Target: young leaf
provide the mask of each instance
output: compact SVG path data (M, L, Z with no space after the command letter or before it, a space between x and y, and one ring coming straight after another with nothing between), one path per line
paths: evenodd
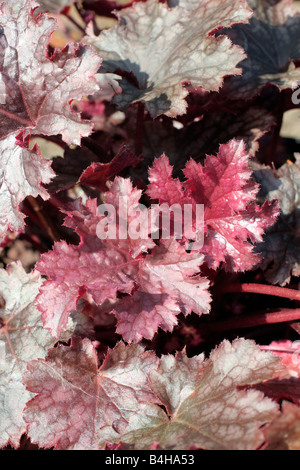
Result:
M199 314L208 313L210 300L207 280L197 276L204 257L197 254L189 254L173 239L162 242L158 248L146 232L144 236L133 238L130 232L131 224L141 224L138 216L141 191L133 188L130 181L117 177L109 190L105 194L105 202L116 208L116 231L112 234L114 238L100 239L98 229L104 219L98 210L96 200L89 200L86 205L70 211L65 223L70 227L75 228L81 239L80 246L68 245L64 242L55 243L53 251L42 255L41 261L36 265L39 271L50 278L43 285L37 298L37 307L41 310L44 326L50 329L53 335L59 336L66 326L69 313L76 305L77 300L86 292L91 295L93 299L98 305L108 300L116 301L118 293L132 295L133 297L122 296L115 311L117 316L121 321L117 331L121 333L126 341L138 341L144 336L151 339L159 327L170 332L176 322L176 315L181 311L186 315L194 311ZM124 221L122 217L126 214L119 204L122 197L127 199L128 228L124 231ZM143 217L145 222L149 217L149 211L145 209ZM148 250L152 250L150 254L146 254ZM123 230L120 236L120 226Z
M127 342L137 342L143 338L152 339L159 327L165 331L172 331L177 322L176 315L181 312L188 316L192 311L200 315L209 313L211 297L208 291L209 281L199 276L199 267L203 262L203 257L198 254L188 254L183 247L173 239L168 240L162 240L159 246L155 247L140 266L139 275L139 286L132 296L125 297L116 307L114 312L119 320L117 330Z
M204 204L204 247L200 250L206 254L205 260L211 268L216 269L222 262L227 271L241 271L251 269L260 257L253 250L253 243L262 241L262 235L265 229L274 223L279 211L275 202L267 202L260 208L255 202L258 186L251 178L251 171L248 164L249 156L245 150L243 141L232 140L227 144L221 145L217 157L207 155L204 166L190 159L186 165L184 172L187 179L183 184L171 177L172 169L165 155L155 160L149 172L150 183L146 193L153 199L158 199L160 203L176 204L191 204L195 208L197 204Z
M108 162L108 156L95 153L84 145L75 148L66 147L63 158L57 156L52 163L52 167L56 174L52 182L47 186L47 190L51 193L59 192L79 184L98 188L105 192L108 189L107 182L112 178L118 175L121 171L130 166L135 166L140 162L140 158L135 156L128 147L123 146L115 156ZM105 162L101 161L102 157Z
M153 118L161 114L173 116L185 113L187 105L185 101L188 91L181 85L185 82L191 82L193 86L200 86L208 90L218 90L221 86L225 75L241 73L235 65L245 57L241 48L232 45L230 40L225 36L217 38L210 34L219 26L230 27L233 23L246 22L251 15L251 10L239 0L201 0L201 2L193 2L192 8L178 7L170 8L156 0L149 0L145 2L138 2L118 13L119 23L108 31L104 31L97 37L89 30L89 37L84 41L95 46L103 59L103 71L115 73L124 77L120 84L123 92L113 100L122 108L137 101L143 101Z
M128 147L123 147L113 159L108 163L94 162L87 168L84 171L81 175L78 181L79 184L90 186L98 188L103 191L107 190L107 182L110 178L114 177L118 174L124 169L130 166L134 166L141 160L135 156Z

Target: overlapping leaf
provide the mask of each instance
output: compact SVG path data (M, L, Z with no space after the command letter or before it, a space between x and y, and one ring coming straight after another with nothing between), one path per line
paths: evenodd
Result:
M263 443L265 437L259 427L277 415L277 405L269 399L264 398L263 393L252 390L237 391L237 387L263 381L274 374L279 361L273 355L264 353L252 342L241 339L230 343L225 341L211 353L206 361L202 355L188 359L184 353L178 353L174 356L163 356L157 371L150 371L150 386L166 409L153 404L142 405L137 413L130 418L126 434L119 437L120 441L137 449L149 449L155 441L161 449L176 450L186 449L191 446L204 449L219 450L253 450Z
M189 359L184 352L171 356L163 356L159 361L153 352L145 352L142 347L135 345L126 346L120 342L108 355L99 370L96 354L89 340L73 341L71 347L60 346L50 351L46 360L31 361L24 377L28 390L37 395L26 405L25 418L29 425L29 435L32 441L43 447L53 446L57 449L93 449L104 448L107 443L126 443L138 449L144 448L149 449L155 440L160 447L168 449L185 449L191 445L208 449L256 449L263 441L263 434L259 427L277 415L277 405L258 391L237 391L237 387L259 383L270 378L276 373L280 360L270 353L260 351L254 342L241 339L231 344L226 340L212 352L209 359L204 360L204 354Z
M155 161L149 172L150 183L147 192L152 199L158 199L160 203L175 204L190 204L195 208L197 204L204 204L204 244L200 251L206 254L206 261L210 267L216 269L222 262L226 270L239 271L251 269L259 257L253 250L253 243L262 241L262 236L266 228L273 224L279 211L275 202L267 202L260 208L255 202L258 186L251 178L251 171L248 165L249 157L244 148L243 141L233 140L221 146L217 157L207 156L204 166L191 159L186 165L184 172L187 179L183 184L178 180L172 179L172 168L164 155ZM198 229L203 230L202 226Z
M263 392L267 396L278 402L284 400L288 400L300 406L300 372L299 341L283 340L278 341L273 341L268 345L262 347L263 350L270 351L281 359L281 369L277 375L272 379L257 385L255 388Z
M20 203L29 195L35 197L39 195L44 199L48 199L48 193L42 184L48 184L55 174L51 169L50 162L41 157L37 148L31 151L22 142L16 143L16 136L13 134L0 141L0 151L1 155L0 168L0 240L4 239L8 230L12 231L17 231L23 228L24 220L25 216L20 212L19 207Z
M22 382L22 375L26 369L27 362L36 359L45 357L49 348L54 346L56 340L43 327L40 317L40 313L34 305L35 298L42 283L41 275L37 272L27 275L20 263L12 264L6 270L0 269L0 296L1 300L0 317L0 448L8 443L18 447L22 435L26 430L26 424L23 419L23 410L27 401L31 398L31 394L26 390ZM70 321L68 328L68 332L64 333L63 340L67 340L71 335L75 325Z
M95 187L100 189L104 192L107 188L107 181L118 174L124 169L132 166L134 167L141 160L135 156L128 147L123 147L113 159L109 163L93 162L80 176L78 183L89 186Z
M248 25L236 25L231 29L225 30L226 34L232 39L233 43L242 46L247 54L247 58L239 64L242 68L242 77L231 77L224 87L229 97L233 99L248 99L259 93L263 86L269 83L276 85L281 89L295 88L300 79L300 68L295 66L294 62L300 59L300 15L293 10L292 0L247 0L250 6L255 12ZM220 33L224 35L224 30Z
M265 433L268 444L266 450L300 450L300 407L288 401L283 401L281 408L281 414L266 428Z
M131 166L133 167L141 161L133 154L128 147L124 146L120 150L109 162L108 157L104 155L105 162L99 161L99 155L83 145L74 149L69 147L65 150L63 158L55 158L52 164L52 167L56 173L56 176L47 188L51 192L58 192L69 188L78 184L99 188L103 191L107 190L107 182L112 178L119 174L124 169Z
M11 133L22 130L26 133L41 133L47 135L61 134L64 141L68 143L80 144L80 137L91 134L92 128L91 123L82 121L79 115L71 110L70 100L80 99L85 95L94 93L98 90L95 75L100 66L101 60L92 48L86 46L69 44L64 50L57 52L51 57L46 54L50 36L56 27L56 21L45 14L34 15L33 11L39 5L33 0L21 0L17 2L6 2L2 4L0 20L1 30L1 98L0 115L1 131L0 135L2 139Z
M80 115L71 110L70 101L99 90L95 75L101 62L95 51L86 46L69 44L63 51L57 52L50 58L46 52L51 35L56 26L55 20L44 14L35 15L34 10L39 5L33 0L18 0L18 2L2 2L0 13L0 41L1 45L0 64L0 151L3 156L1 164L1 195L0 204L4 209L1 215L1 238L7 230L20 230L23 226L23 216L18 213L19 204L28 195L36 196L40 195L45 199L48 195L41 185L48 183L54 175L48 163L27 149L25 137L33 133L49 135L61 134L65 142L79 144L81 136L89 135L92 130L92 123L81 120ZM18 135L19 147L15 142Z
M225 75L239 74L240 70L235 65L245 57L240 47L234 47L226 36L217 38L210 34L219 26L230 27L233 23L246 22L252 14L244 3L238 0L203 0L170 8L156 0L149 0L145 2L138 2L118 13L119 23L111 29L103 32L97 37L90 31L86 42L95 46L103 59L103 70L124 76L120 84L123 92L113 100L121 107L142 100L153 118L161 114L173 116L185 113L187 105L184 99L189 92L182 86L183 82L190 82L195 86L201 86L208 90L218 90L222 84Z
M157 400L147 383L148 379L148 371L157 368L158 359L153 353L145 352L142 347L135 345L127 347L121 342L109 353L99 370L96 351L88 339L81 341L75 339L70 347L60 346L51 350L45 360L32 361L29 365L25 380L28 390L37 394L27 405L25 412L25 418L29 425L29 435L32 441L37 443L42 447L54 447L58 450L95 450L105 446L107 440L114 440L126 428L129 419L136 411L142 403L150 403Z
M192 311L200 315L209 312L210 296L208 292L209 282L198 275L200 266L203 261L203 256L188 254L183 247L173 239L161 241L160 245L152 251L150 255L141 263L138 277L139 287L132 295L125 298L115 307L115 313L119 321L117 330L126 341L140 341L143 337L151 340L159 327L166 331L172 331L177 322L176 314L181 312L185 315L189 315Z
M262 197L270 200L274 198L278 199L281 210L281 214L276 224L267 231L263 241L256 247L262 254L262 258L260 267L266 271L265 275L270 282L277 284L284 285L289 282L291 275L300 276L300 270L299 264L300 256L300 240L298 231L300 208L299 196L300 192L300 156L296 155L295 163L288 162L283 165L276 171L270 168L259 165L253 165L256 180L260 183Z
M192 158L197 162L202 162L207 154L216 154L220 144L227 143L230 139L244 140L246 150L252 157L257 152L259 139L274 125L274 117L259 107L252 107L234 113L225 111L219 111L207 113L200 111L194 121L183 124L163 117L144 122L143 145L143 151L144 159L140 165L132 170L131 174L147 180L148 167L152 165L155 156L158 157L164 153L168 156L170 163L174 168L174 175L178 176L188 159Z
M68 245L64 242L55 243L53 251L44 254L37 266L38 271L51 278L44 283L37 299L37 306L43 312L42 317L45 327L50 329L55 336L59 336L66 326L69 313L76 305L77 300L87 291L98 305L109 299L115 301L119 293L128 294L120 300L115 312L120 321L117 329L128 342L137 342L143 337L151 339L159 327L170 332L176 323L176 315L181 312L188 314L194 311L199 314L209 313L210 296L208 292L208 281L199 276L199 268L203 261L203 256L197 253L188 254L177 241L171 239L164 241L157 247L150 237L150 229L139 233L139 227L148 225L149 211L145 207L141 217L139 202L142 191L133 188L130 181L117 177L109 190L105 194L105 205L101 214L98 210L96 200L89 200L86 205L70 211L66 223L70 227L75 228L81 239L80 246ZM107 209L116 211L116 225L108 225L109 235L104 239L100 234L103 226L107 224L107 218L103 215ZM124 199L127 207L122 206ZM137 232L132 230L137 227Z

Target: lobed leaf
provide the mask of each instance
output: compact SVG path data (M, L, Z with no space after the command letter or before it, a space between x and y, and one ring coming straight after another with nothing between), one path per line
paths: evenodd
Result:
M96 354L89 340L74 340L70 347L62 346L51 350L45 360L31 361L24 379L29 390L37 395L27 404L25 415L29 428L29 435L32 441L47 447L53 446L57 449L93 450L105 447L106 443L115 444L121 443L139 449L150 449L154 441L163 449L185 449L192 446L208 449L225 449L246 450L255 449L262 444L264 436L260 425L271 421L279 413L276 403L254 390L237 390L241 386L259 383L270 378L276 373L280 360L271 353L261 351L253 341L239 339L231 343L224 341L211 354L206 361L203 354L188 359L184 350L174 356L163 356L159 360L152 351L145 352L141 346L135 345L125 346L122 342L108 353L102 366L98 369Z
M131 417L125 434L119 438L122 443L131 446L135 449L150 449L154 441L161 449L174 450L186 449L191 446L202 449L217 450L255 450L264 442L264 435L260 428L262 424L271 421L278 413L278 407L273 401L264 397L262 393L254 390L237 390L237 387L263 381L275 374L279 361L272 354L261 352L254 342L238 338L231 344L225 340L210 355L205 361L203 355L187 358L185 353L178 353L174 356L162 356L158 370L149 372L151 388L165 407L165 409L154 404L146 404L140 407L140 411Z
M35 298L42 283L41 275L37 272L27 274L22 267L20 262L8 266L6 270L0 269L0 296L1 300L0 317L0 401L0 448L10 443L14 448L19 446L22 434L26 432L26 424L23 419L23 410L26 403L32 396L25 388L22 382L22 376L26 369L27 362L33 360L45 357L49 348L54 346L56 340L43 327L40 317L40 313L34 305ZM61 340L67 340L74 330L75 325L70 319L67 330Z
M295 61L300 60L300 15L293 9L292 0L278 0L274 1L248 0L250 6L255 12L248 25L235 25L229 30L222 30L221 34L226 34L232 39L233 43L244 48L248 57L239 64L242 68L242 76L230 78L223 89L231 99L249 99L258 94L265 85L270 84L275 85L281 90L289 88L295 89L300 79L300 68L295 65Z
M0 204L1 208L0 219L0 240L4 239L8 231L18 231L23 229L25 216L20 211L20 205L25 198L29 195L35 197L40 196L45 200L49 198L48 191L41 185L49 183L55 174L51 168L51 163L41 156L38 148L31 150L28 149L26 143L19 141L17 144L15 134L13 134L0 141L0 150L1 154L0 169Z
M129 346L119 343L113 350L109 351L102 366L98 369L97 354L91 342L87 339L81 340L77 339L72 342L71 347L60 346L51 350L45 360L33 361L29 364L28 369L24 379L29 390L37 395L27 405L25 412L25 418L29 425L29 435L32 441L37 443L42 447L53 447L57 450L96 450L105 446L106 441L115 439L126 427L130 416L134 414L141 403L150 403L156 399L147 383L148 371L157 367L158 358L151 352L145 352L141 346L135 345Z
M299 168L300 162L300 156L296 155L295 164L289 161L276 170L270 168L262 165L253 165L255 178L261 184L261 194L264 199L277 199L281 210L278 220L274 226L268 229L262 242L258 244L257 249L262 253L262 258L259 265L261 269L265 270L265 274L268 281L274 284L279 284L283 286L289 282L292 275L298 276L300 273L299 263L300 249L300 241L297 228L299 223L299 215L300 209L299 200L300 178Z
M185 101L188 91L181 85L185 82L191 82L193 86L200 86L208 90L217 90L221 87L225 75L241 73L235 65L245 57L241 48L232 45L230 40L225 36L217 38L211 34L220 25L230 27L233 23L247 22L252 13L244 3L238 0L202 0L198 2L186 2L182 5L170 8L156 0L147 0L147 2L138 2L118 13L118 24L96 37L90 29L85 42L96 47L103 60L103 72L116 73L124 77L120 84L123 92L115 97L114 102L122 108L137 101L143 101L153 118L161 114L176 116L185 113L187 106Z
M165 155L155 160L153 165L149 172L150 183L146 193L153 199L158 199L160 203L167 203L171 205L177 203L181 205L190 204L195 208L197 204L204 204L204 228L199 226L199 230L204 230L204 244L200 251L206 255L205 260L211 268L217 269L221 262L227 271L239 271L250 270L257 262L258 254L253 252L253 243L262 241L262 236L265 229L274 223L279 211L275 202L267 202L260 208L255 202L258 186L254 181L250 179L252 173L248 165L249 156L245 150L243 141L238 142L234 139L226 144L220 145L218 156L207 156L203 166L191 159L187 162L184 172L186 179L182 185L179 180L174 180L171 175L172 169Z

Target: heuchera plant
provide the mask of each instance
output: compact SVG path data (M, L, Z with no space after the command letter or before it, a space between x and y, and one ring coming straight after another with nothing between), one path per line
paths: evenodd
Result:
M115 450L181 450L198 449L217 450L300 449L300 304L299 280L300 272L300 157L298 139L286 138L281 133L284 116L300 105L300 17L292 0L151 0L130 2L103 0L40 0L0 1L0 447L4 449Z

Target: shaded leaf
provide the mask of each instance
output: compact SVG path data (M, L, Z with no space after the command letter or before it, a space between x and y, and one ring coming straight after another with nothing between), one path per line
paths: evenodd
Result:
M67 147L62 158L58 157L53 160L52 167L56 174L55 178L46 188L51 192L57 192L62 191L78 184L98 188L103 191L108 189L106 183L111 179L122 172L126 168L134 166L140 162L140 159L133 154L128 147L123 146L113 158L109 158L104 151L95 153L84 145L74 149Z
M184 123L161 117L154 120L145 121L144 126L143 152L144 158L141 164L131 171L132 176L141 177L145 182L147 178L148 166L152 165L154 158L158 157L164 153L168 156L170 163L174 168L173 174L179 176L188 159L192 158L197 162L203 162L207 154L218 153L219 145L227 143L230 139L243 140L245 144L245 148L249 155L254 156L259 147L259 139L274 125L274 119L272 115L257 107L252 107L235 112L219 111L207 113L200 109L194 120Z
M156 0L149 0L145 2L138 2L118 13L119 23L109 30L102 32L97 38L90 29L89 36L84 41L95 46L103 59L103 71L115 73L124 77L120 84L123 92L113 100L122 108L137 101L143 101L153 118L161 114L172 116L185 113L187 105L185 101L188 91L181 85L185 82L190 82L195 86L201 86L208 90L218 90L222 84L225 75L239 74L240 70L235 65L245 57L240 47L233 47L227 36L216 38L209 34L220 25L230 27L233 23L246 22L251 14L249 9L240 0L223 0L219 1L205 0L193 4L193 9L179 7L170 8Z
M230 29L222 30L221 34L226 34L232 39L233 43L243 47L248 57L239 64L242 68L242 76L237 78L233 77L228 80L224 89L232 99L248 99L259 93L266 84L273 84L281 89L296 88L300 77L300 68L295 66L294 62L300 59L300 15L293 10L292 0L247 0L250 6L255 12L248 25L236 25Z
M265 433L268 444L265 450L300 450L300 407L290 402L284 401L281 406L281 414L266 428Z
M259 265L261 269L266 270L265 275L270 283L284 285L290 281L291 275L300 276L299 259L300 261L300 239L298 231L300 208L299 202L300 186L300 156L296 154L296 159L294 164L288 161L277 170L273 170L265 166L253 164L255 178L260 184L262 197L270 200L274 198L278 199L281 213L275 225L267 230L262 243L258 244L256 249L261 253L262 257L261 262Z
M51 12L55 12L59 13L64 7L69 6L70 6L75 3L75 0L39 0L38 3L40 4L40 8L47 11Z

